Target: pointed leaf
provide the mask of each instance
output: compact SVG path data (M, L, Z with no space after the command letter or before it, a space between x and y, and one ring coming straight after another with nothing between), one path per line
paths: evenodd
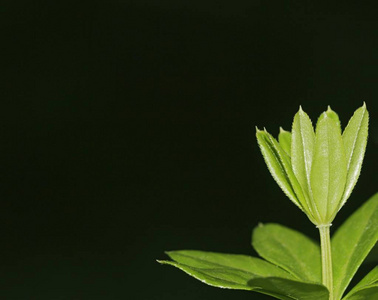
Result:
M338 210L339 204L343 193L346 180L347 169L343 143L339 127L335 120L331 118L324 112L317 125L316 132L314 155L311 173L311 186L316 207L320 214L320 218L323 224L331 223Z
M290 156L291 154L291 140L292 142L291 132L287 131L283 130L285 129L280 128L280 132L278 137L279 143L283 150Z
M354 114L350 120L343 134L343 141L346 155L347 163L347 179L344 193L342 201L340 204L340 208L342 207L349 197L359 177L365 152L367 142L368 132L368 127L369 117L367 109L365 103L363 106L356 110Z
M278 224L261 224L253 230L252 245L259 255L270 262L284 269L300 280L304 280L308 281L321 283L321 258L319 245L301 233Z
M287 178L290 185L293 190L299 205L298 205L300 209L306 213L312 222L314 222L312 215L308 208L309 206L309 201L303 193L302 188L299 183L293 172L289 155L286 153L274 137L265 130L266 135L275 154L278 158L282 165L285 176Z
M361 300L378 299L378 266L377 266L363 278L348 294L344 299L353 300Z
M175 266L193 277L209 285L222 288L246 290L250 290L269 295L284 300L300 299L307 300L327 300L328 292L324 286L305 282L295 281L290 274L276 266L257 258L241 255L225 254L188 250L182 251L172 251L167 254L176 261L159 261L160 263Z
M297 197L289 180L288 176L285 171L285 167L283 162L281 161L280 157L270 139L267 133L259 130L257 130L256 135L259 146L267 166L271 174L277 183L283 191L289 198L295 204L302 209L302 207Z
M251 290L252 288L248 285L248 281L254 278L276 276L286 278L293 278L290 274L276 266L269 263L258 258L243 255L227 254L201 251L191 250L183 250L179 251L170 251L166 253L175 262L167 261L160 261L160 263L169 264L178 268L207 284L214 286L223 288Z
M329 117L336 121L337 125L341 132L341 125L338 114L332 110L330 106L328 106L328 108L326 112L328 117Z
M326 115L335 121L340 132L341 134L341 125L338 114L331 109L329 105L327 111L325 111ZM318 120L317 124L318 124L320 120L324 118L324 114L325 113L321 114Z
M168 251L166 253L170 258L179 263L190 267L207 269L212 268L228 268L242 271L253 274L255 276L275 276L287 278L294 278L289 273L270 263L258 258L244 255L218 253L205 251L189 250L182 250L178 251Z
M356 272L369 252L374 246L378 239L378 193L372 197L350 217L345 222L336 232L332 238L332 253L333 261L334 283L334 290L336 299L339 299L347 287Z
M292 136L291 155L291 159L293 171L297 179L301 186L303 191L307 198L312 199L312 194L310 182L310 177L312 162L314 147L315 139L315 135L311 121L307 114L300 108L296 115L295 114L292 129ZM310 201L310 208L312 216L317 216L318 214Z
M223 267L225 268L218 267L198 268L189 266L175 262L171 261L158 261L159 263L164 264L171 265L183 271L189 275L195 278L208 285L221 288L243 290L252 290L252 288L248 285L248 281L256 275L241 270L229 268Z

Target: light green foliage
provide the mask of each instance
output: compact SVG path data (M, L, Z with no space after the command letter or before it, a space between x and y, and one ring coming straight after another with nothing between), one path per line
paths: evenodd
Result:
M312 163L315 138L314 130L310 119L306 113L301 108L294 117L292 128L292 134L291 157L293 171L297 179L300 184L304 194L304 198L300 201L307 204L308 209L305 211L313 223L317 219L318 214L315 209L313 202L311 201L312 195L310 180L310 176Z
M291 132L287 131L285 131L281 126L278 140L279 138L279 143L282 148L290 157L291 154L291 149L292 137Z
M349 197L358 179L361 169L362 163L364 156L367 142L368 130L369 115L365 104L356 111L350 120L348 124L343 133L343 141L346 155L347 163L347 178L346 185L343 197L339 209L342 207Z
M303 280L321 283L321 262L320 249L319 245L301 233L278 224L261 224L254 229L252 237L252 244L259 255L268 261L278 266L287 271L299 280Z
M332 110L330 106L328 106L327 111L326 111L320 115L317 122L317 127L319 122L319 121L323 119L326 116L332 119L336 122L337 127L339 128L340 133L341 135L341 122L340 122L338 114Z
M271 173L273 177L286 195L301 209L303 209L301 204L299 202L295 192L294 191L294 187L290 181L288 172L292 173L288 156L278 143L273 143L274 139L265 131L257 130L256 136L262 153L268 168Z
M279 143L266 131L257 130L256 137L269 170L278 184L285 193L309 218L316 225L326 225L331 223L340 209L345 203L357 181L359 176L366 147L368 131L368 113L365 103L361 108L357 109L342 135L339 117L329 106L326 112L321 114L318 120L315 133L309 116L301 109L295 114L291 134L281 129L279 136ZM291 147L287 146L291 139ZM286 154L290 149L291 155Z
M179 251L169 251L165 253L176 262L182 265L203 270L224 270L227 274L226 270L231 271L237 271L241 274L243 273L248 280L258 277L280 277L290 279L294 279L294 277L287 272L270 263L258 258L244 255L232 254L228 254L190 250L183 250Z
M360 208L337 230L332 239L333 267L335 277L334 282L335 292L336 298L341 296L347 287L359 267L365 258L376 243L378 239L378 193L372 197Z
M303 193L302 188L297 179L292 169L290 156L286 153L274 137L269 134L266 130L261 131L257 129L256 135L258 143L268 168L273 177L284 192L289 198L295 204L303 211L305 212L309 210L308 205L309 205L306 197ZM308 216L314 223L315 221L311 215Z
M346 179L347 167L342 138L339 124L325 112L317 123L316 130L316 136L314 150L313 163L311 169L311 186L313 193L313 199L320 217L320 224L328 224L333 221L333 217L338 210L340 200L344 190Z
M174 251L166 252L173 261L158 261L162 264L171 265L208 285L223 288L253 291L284 300L369 300L378 299L378 267L375 268L343 298L343 294L360 266L378 240L378 193L372 197L338 228L331 241L329 227L340 209L348 199L359 177L366 147L368 132L368 112L365 104L354 113L343 133L338 115L330 107L318 117L315 131L308 115L300 108L293 118L292 133L281 128L277 140L265 130L256 129L257 141L269 171L286 196L307 215L311 222L319 227L321 239L321 246L297 231L277 224L261 224L254 229L252 236L252 245L263 259L243 255L227 254L190 250Z
M265 294L270 295L278 299L288 300L289 299L318 300L328 300L328 291L324 286L308 281L299 280L289 273L274 265L258 258L247 256L188 250L182 251L172 251L167 253L173 261L159 261L160 263L174 266L178 268L197 279L209 285L222 288L256 291Z

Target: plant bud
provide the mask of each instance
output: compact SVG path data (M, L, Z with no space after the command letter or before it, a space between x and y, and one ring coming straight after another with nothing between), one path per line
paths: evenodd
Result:
M301 107L294 117L291 133L280 128L280 132L277 140L265 130L262 131L256 128L256 137L265 161L271 174L280 187L293 203L297 205L309 218L317 226L329 226L338 212L349 197L359 177L367 142L368 130L368 113L365 103L353 115L343 133L341 129L339 117L330 107L320 115L314 132L311 120Z

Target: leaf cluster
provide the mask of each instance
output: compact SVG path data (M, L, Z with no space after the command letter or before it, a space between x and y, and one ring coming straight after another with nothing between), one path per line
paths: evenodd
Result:
M268 169L277 183L290 200L304 212L315 225L322 226L331 224L337 213L348 199L359 177L367 143L369 115L365 104L355 111L344 131L342 133L339 117L331 108L321 114L317 122L315 131L308 115L300 108L294 118L291 132L281 129L277 140L265 130L257 130L256 137Z
M261 224L254 229L252 236L252 245L261 258L242 255L217 253L192 250L170 251L166 253L172 260L158 262L176 267L193 277L209 285L222 288L246 290L262 293L279 299L314 300L367 300L378 299L378 266L371 270L350 292L345 295L346 290L357 270L378 240L378 194L376 194L343 223L330 240L329 228L337 213L348 199L359 177L367 143L369 115L365 104L354 113L343 132L338 115L329 107L318 119L315 130L308 115L300 108L294 118L291 132L281 129L277 140L264 129L256 132L257 140L268 169L279 186L292 202L300 208L319 229L321 238L321 246L301 233L277 224Z
M192 250L170 251L166 253L173 261L159 261L160 263L173 266L206 284L221 288L255 291L264 294L283 300L329 300L328 290L321 282L321 265L320 248L318 244L301 233L278 224L261 224L254 229L252 236L252 245L261 258L243 255L208 252ZM348 294L343 297L345 291L354 275L365 258L378 240L378 193L372 197L359 209L337 230L332 239L332 249L334 260L334 284L335 300L365 300L378 299L378 267L376 267L361 280Z

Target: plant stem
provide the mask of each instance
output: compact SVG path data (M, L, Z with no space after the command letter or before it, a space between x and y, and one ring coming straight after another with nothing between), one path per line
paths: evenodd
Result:
M323 226L319 226L320 237L321 245L322 269L322 283L328 288L329 292L329 300L334 300L333 293L333 281L332 258L331 250L330 231L330 225L327 225Z

